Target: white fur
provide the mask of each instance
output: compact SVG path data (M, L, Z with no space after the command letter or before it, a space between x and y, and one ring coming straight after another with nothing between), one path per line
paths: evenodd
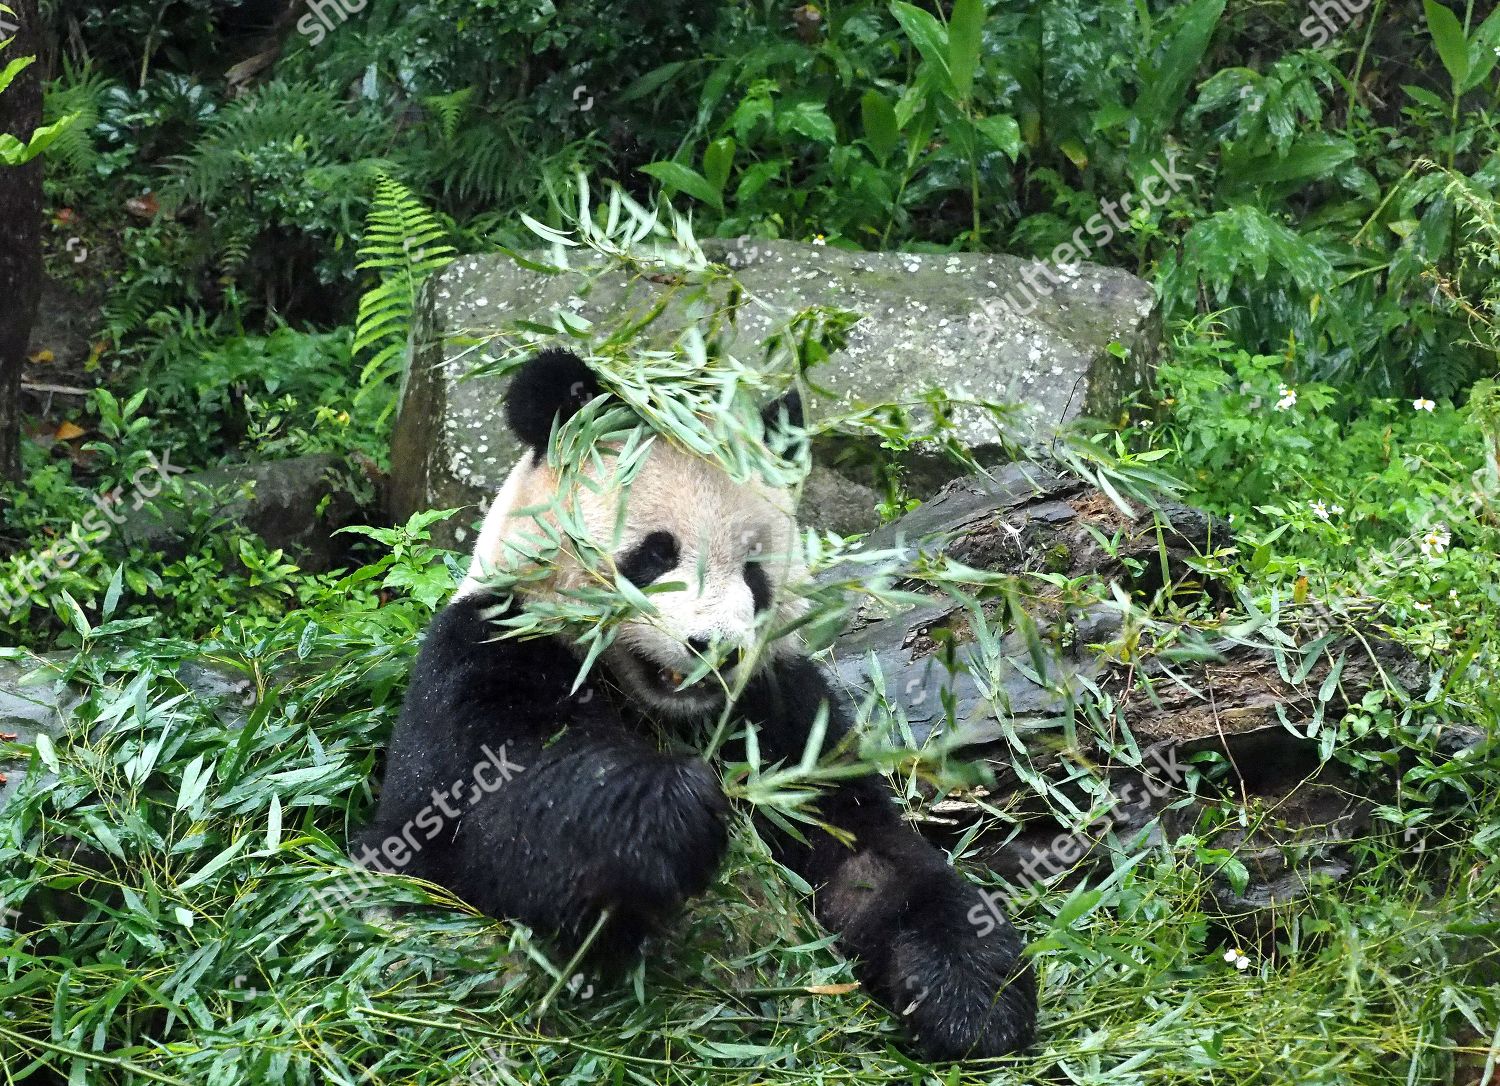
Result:
M460 599L481 589L487 579L503 569L502 543L507 533L509 519L517 507L517 498L525 486L531 466L531 456L529 454L513 467L489 507L476 544L468 573L455 592L454 599Z

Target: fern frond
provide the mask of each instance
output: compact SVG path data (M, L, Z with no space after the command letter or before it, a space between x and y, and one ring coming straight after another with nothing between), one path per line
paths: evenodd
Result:
M406 186L388 176L379 177L367 221L358 270L376 272L379 280L360 299L352 352L354 356L369 355L360 375L359 400L375 394L390 394L393 377L398 373L407 346L417 295L424 281L451 261L457 250L448 243L449 231ZM394 407L394 397L381 413L382 422Z
M44 102L44 124L51 124L71 115L74 121L61 131L49 149L49 170L55 178L59 173L71 178L81 180L90 177L101 157L94 138L95 130L100 120L104 98L111 85L105 76L86 65L80 69L65 59L63 73L55 83L47 89Z
M424 105L432 111L438 123L439 129L445 142L452 142L457 134L459 126L468 110L468 106L475 92L474 87L464 87L447 94L433 95L422 99Z
M317 169L349 164L352 170L378 156L387 143L385 123L365 109L353 109L325 88L274 81L229 104L217 114L191 152L173 162L171 180L161 194L169 208L189 203L212 207L245 184L250 164L281 148L294 148Z

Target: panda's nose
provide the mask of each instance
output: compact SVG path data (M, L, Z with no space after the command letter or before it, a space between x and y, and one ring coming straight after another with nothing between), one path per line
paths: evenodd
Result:
M732 647L720 650L718 668L723 671L732 671L739 663L742 656L741 648ZM688 647L699 656L708 657L713 647L711 639L703 637L688 637L687 642Z

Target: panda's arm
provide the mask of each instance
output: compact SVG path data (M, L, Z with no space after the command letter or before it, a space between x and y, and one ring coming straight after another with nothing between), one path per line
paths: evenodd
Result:
M622 730L571 725L550 742L521 742L516 760L526 767L504 786L475 805L455 843L453 886L464 898L491 915L518 919L557 940L565 954L577 948L607 911L609 917L590 948L593 963L618 964L650 933L663 927L687 899L705 890L716 874L727 845L727 805L714 772L699 758L664 754Z
M1022 941L998 908L948 864L944 855L900 819L887 782L874 774L841 783L824 792L815 805L818 818L853 838L851 845L828 833L803 828L804 843L763 819L759 828L778 858L815 888L814 911L822 924L839 935L842 948L855 961L856 975L875 998L900 1015L926 1054L933 1058L1000 1055L1027 1046L1033 1034L1036 1011L1035 979L1022 954ZM821 705L830 706L826 749L831 749L850 729L848 714L819 667L810 660L794 658L779 662L747 714L756 723L763 760L793 763L800 757Z
M715 775L700 759L662 754L625 726L603 696L586 687L573 691L578 660L559 639L498 639L491 618L492 600L459 597L435 618L426 636L391 745L376 819L352 847L359 862L435 881L490 915L521 920L572 949L608 909L611 917L593 946L603 959L620 956L712 880L726 847L726 805Z

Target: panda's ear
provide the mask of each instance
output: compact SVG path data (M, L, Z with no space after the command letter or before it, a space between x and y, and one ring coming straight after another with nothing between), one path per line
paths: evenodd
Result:
M765 436L768 444L789 458L799 456L806 441L804 413L800 390L793 388L779 399L767 405L761 414Z
M555 422L559 426L603 391L596 376L583 360L569 351L554 348L544 351L525 363L514 373L505 398L505 415L509 427L525 444L538 451L545 451Z

